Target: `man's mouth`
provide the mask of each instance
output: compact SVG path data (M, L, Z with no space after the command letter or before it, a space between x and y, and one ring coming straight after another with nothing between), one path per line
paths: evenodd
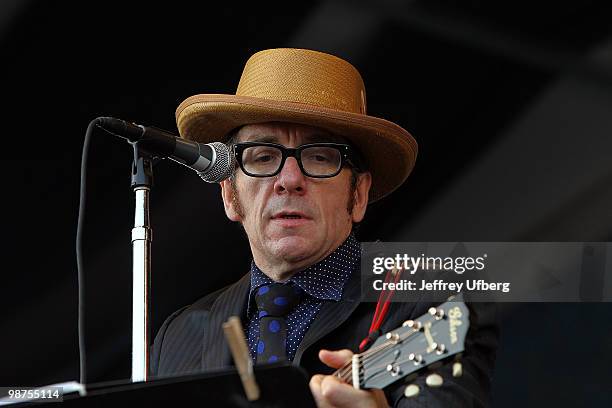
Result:
M309 218L305 216L305 214L297 212L280 212L272 217L272 219L307 219Z

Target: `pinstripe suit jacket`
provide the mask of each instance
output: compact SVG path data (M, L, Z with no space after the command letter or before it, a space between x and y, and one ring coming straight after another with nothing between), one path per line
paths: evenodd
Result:
M232 316L241 316L245 324L247 303L251 274L247 274L236 283L209 295L177 311L167 318L158 332L152 347L151 358L151 375L161 377L228 368L232 366L231 355L222 333L222 323ZM418 396L409 400L402 396L406 383L399 381L385 389L389 403L393 406L426 406L430 407L467 406L485 406L489 404L491 378L498 340L497 310L494 305L480 303L470 305L470 325L463 360L464 376L453 379L448 366L438 369L445 379L444 387L429 389L424 383L424 375L412 381L422 388ZM311 325L297 350L293 364L302 366L310 375L318 373L328 374L333 371L318 360L318 352L322 347L330 350L346 348L356 351L360 342L367 334L374 310L373 303L360 303L360 274L353 274L345 287L341 302L326 301ZM381 328L385 332L400 326L404 320L422 316L433 304L424 302L412 303L392 303L387 319Z

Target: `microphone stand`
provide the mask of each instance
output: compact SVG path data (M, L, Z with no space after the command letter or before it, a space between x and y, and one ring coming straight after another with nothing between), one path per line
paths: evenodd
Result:
M134 227L132 231L133 267L132 331L132 382L143 382L148 380L149 372L150 309L151 263L151 251L152 231L150 227L149 206L149 197L151 188L153 184L153 157L144 150L138 142L131 142L134 150L134 161L132 165L131 186L135 194L135 210Z

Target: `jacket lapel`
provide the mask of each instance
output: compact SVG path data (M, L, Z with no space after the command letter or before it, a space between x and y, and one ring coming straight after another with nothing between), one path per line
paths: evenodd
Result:
M232 285L218 297L211 308L208 323L208 327L205 327L205 337L203 343L203 349L201 363L201 369L206 371L211 370L225 368L232 365L231 355L223 333L222 324L227 321L229 317L234 316L240 317L244 325L244 318L246 312L248 297L248 293L250 286L250 273L246 273L239 281Z
M204 331L203 349L201 363L201 370L211 370L225 368L233 365L230 352L223 333L222 324L232 316L239 316L245 325L248 296L250 285L250 273L246 273L239 281L232 285L218 297L211 308L207 326ZM312 345L345 322L359 305L362 299L360 273L360 269L356 268L348 281L341 300L337 302L331 301L325 302L305 335L294 356L293 365L299 365L304 352ZM410 305L401 304L392 306L402 306L408 309L411 313L405 312L400 315L406 317L412 314L415 304L411 303ZM394 327L390 318L382 326ZM389 313L390 317L396 313Z
M358 306L361 300L360 279L360 269L356 268L352 274L343 293L342 299L337 302L331 301L325 302L310 327L307 331L295 354L293 362L294 365L299 365L302 355L310 346L323 337L345 322Z

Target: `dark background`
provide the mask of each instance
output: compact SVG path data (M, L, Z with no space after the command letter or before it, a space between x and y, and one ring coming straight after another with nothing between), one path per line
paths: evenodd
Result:
M246 58L263 48L304 47L332 53L350 61L360 70L367 88L368 114L392 120L413 133L419 144L419 157L413 174L397 193L371 206L358 236L363 241L610 241L612 237L612 6L606 1L540 2L425 0L215 3L193 6L177 2L148 4L141 8L108 1L91 1L72 4L32 0L4 0L0 6L0 28L2 115L2 278L0 286L0 385L40 385L78 379L77 302L75 243L82 141L88 122L98 116L114 116L175 131L174 110L183 99L197 93L234 93ZM494 406L609 406L611 399L612 309L608 303L582 304L516 304L505 308L493 393ZM87 362L90 382L130 377L131 245L133 199L129 184L131 148L120 140L97 132L92 142L89 167L85 257L87 281ZM189 170L164 161L156 167L151 209L154 231L153 256L153 332L172 311L239 278L249 267L248 243L240 228L225 219L217 186L203 183Z

